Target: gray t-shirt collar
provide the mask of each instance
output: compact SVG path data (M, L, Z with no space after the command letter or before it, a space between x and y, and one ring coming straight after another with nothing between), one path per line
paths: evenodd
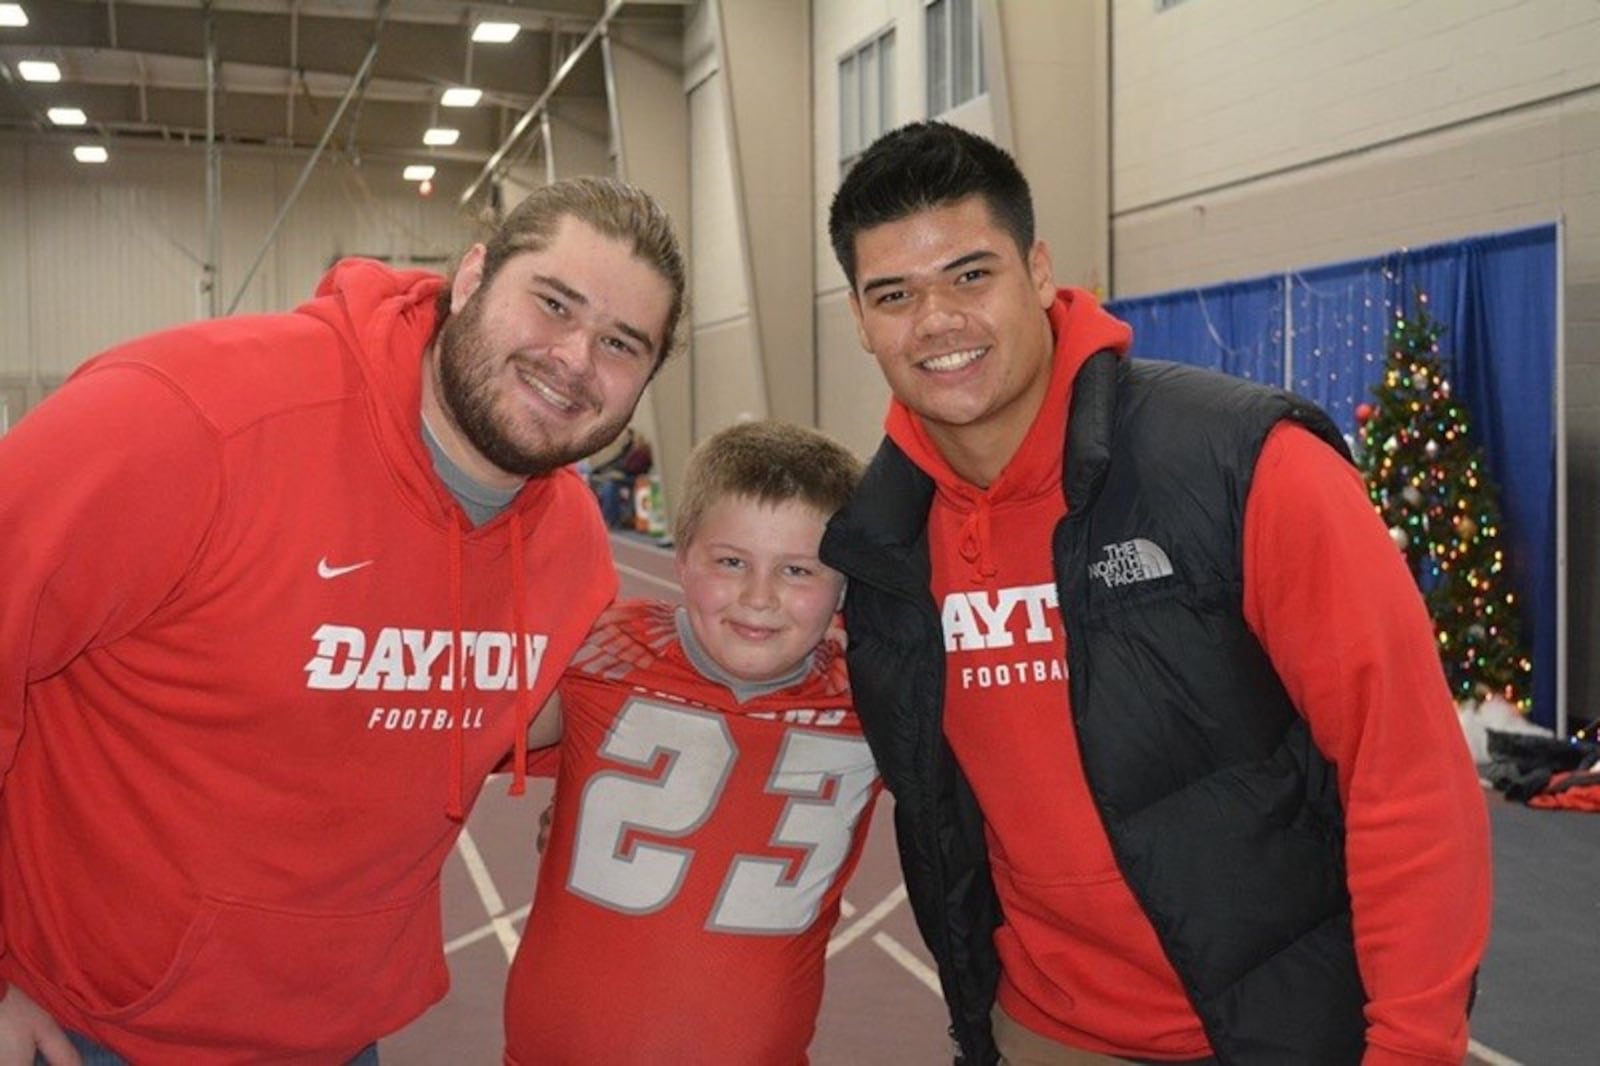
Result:
M743 704L757 698L793 686L804 678L811 668L815 652L803 659L793 670L777 678L756 682L746 681L731 677L720 667L698 641L689 622L685 608L679 607L675 613L675 625L678 638L690 662L706 679L723 685L731 691L738 703Z
M432 458L435 471L453 496L464 510L475 528L486 524L505 510L520 491L520 487L513 489L496 489L479 483L454 462L446 452L425 417L422 421L422 436Z

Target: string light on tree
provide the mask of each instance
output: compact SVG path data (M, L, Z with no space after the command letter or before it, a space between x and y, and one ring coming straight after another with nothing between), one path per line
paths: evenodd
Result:
M1455 401L1439 353L1440 326L1428 316L1426 295L1419 294L1414 315L1397 308L1388 337L1384 377L1373 389L1373 402L1357 406L1359 458L1372 500L1423 591L1434 622L1439 653L1457 701L1497 694L1526 712L1531 705L1531 663L1521 638L1521 627L1500 541L1500 514L1497 489L1484 471L1479 450L1471 444L1466 410Z

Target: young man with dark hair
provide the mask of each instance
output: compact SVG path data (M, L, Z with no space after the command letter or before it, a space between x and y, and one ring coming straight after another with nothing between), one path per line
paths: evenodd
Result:
M561 681L557 702L534 722L532 744L561 743L556 803L531 914L507 981L507 1064L641 1066L678 1062L741 1066L803 1066L821 1002L827 941L839 918L843 887L860 857L878 777L853 712L835 620L844 579L816 558L826 519L849 499L862 465L848 450L817 431L773 421L728 426L703 442L690 458L673 527L684 606L657 601L622 601L607 611Z
M1327 417L1295 396L1214 374L1125 356L1132 335L1082 290L1056 288L1047 247L1034 236L1028 185L1009 156L986 139L935 121L896 129L867 150L832 202L830 226L863 346L874 355L894 394L883 442L851 504L830 523L822 558L848 576L849 669L864 730L894 798L902 866L919 925L936 959L963 1062L1056 1064L1089 1061L1356 1064L1460 1063L1466 1049L1468 1008L1487 932L1490 882L1485 805L1450 702L1423 604Z
M439 925L439 873L486 774L526 737L528 722L618 586L592 494L564 465L597 449L628 423L643 388L670 350L685 286L682 259L665 214L645 193L617 181L582 179L539 189L463 257L452 279L347 259L295 313L214 320L165 331L98 355L0 441L0 766L0 914L3 918L0 1062L184 1062L374 1063L376 1039L401 1027L442 996L448 984Z

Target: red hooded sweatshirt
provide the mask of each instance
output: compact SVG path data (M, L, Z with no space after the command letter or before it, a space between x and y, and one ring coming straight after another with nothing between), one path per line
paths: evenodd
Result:
M414 1018L446 991L438 894L440 869L485 776L513 745L617 585L601 523L590 491L568 471L530 481L503 515L475 530L434 474L420 431L420 358L433 333L439 277L353 260L335 266L312 300L292 314L221 319L149 336L98 356L0 441L0 756L1 973L70 1027L141 1063L339 1062Z
M1132 1058L1184 1060L1210 1055L1207 1037L1148 920L1119 871L1086 784L1071 719L1051 550L1051 532L1067 510L1061 491L1062 457L1073 380L1086 358L1100 349L1127 350L1130 331L1079 290L1063 290L1048 314L1056 344L1048 392L1020 448L988 489L978 489L952 471L915 415L896 401L887 419L888 435L938 484L929 520L933 594L942 611L947 661L945 733L985 815L993 875L1005 918L994 939L1003 966L998 1001L1016 1021L1064 1045ZM1373 512L1357 472L1304 429L1285 424L1272 432L1257 465L1245 519L1245 616L1337 773L1347 816L1347 854L1360 966L1369 997L1367 1064L1459 1063L1465 1054L1467 989L1487 936L1489 875L1486 812L1432 645L1432 629L1402 561Z

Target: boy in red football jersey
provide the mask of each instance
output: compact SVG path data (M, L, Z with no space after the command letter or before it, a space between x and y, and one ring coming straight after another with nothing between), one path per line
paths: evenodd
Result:
M736 1066L791 1066L804 1063L820 1004L826 943L838 919L842 888L862 852L869 807L879 788L876 770L851 706L839 631L829 632L841 601L844 579L817 558L825 522L852 493L862 469L853 454L817 431L771 422L737 424L710 437L691 457L674 531L685 605L623 600L604 614L558 685L559 708L548 708L534 725L531 746L561 742L555 813L530 917L510 974L506 1001L507 1063L561 1066L602 1062L615 1066L680 1061Z

